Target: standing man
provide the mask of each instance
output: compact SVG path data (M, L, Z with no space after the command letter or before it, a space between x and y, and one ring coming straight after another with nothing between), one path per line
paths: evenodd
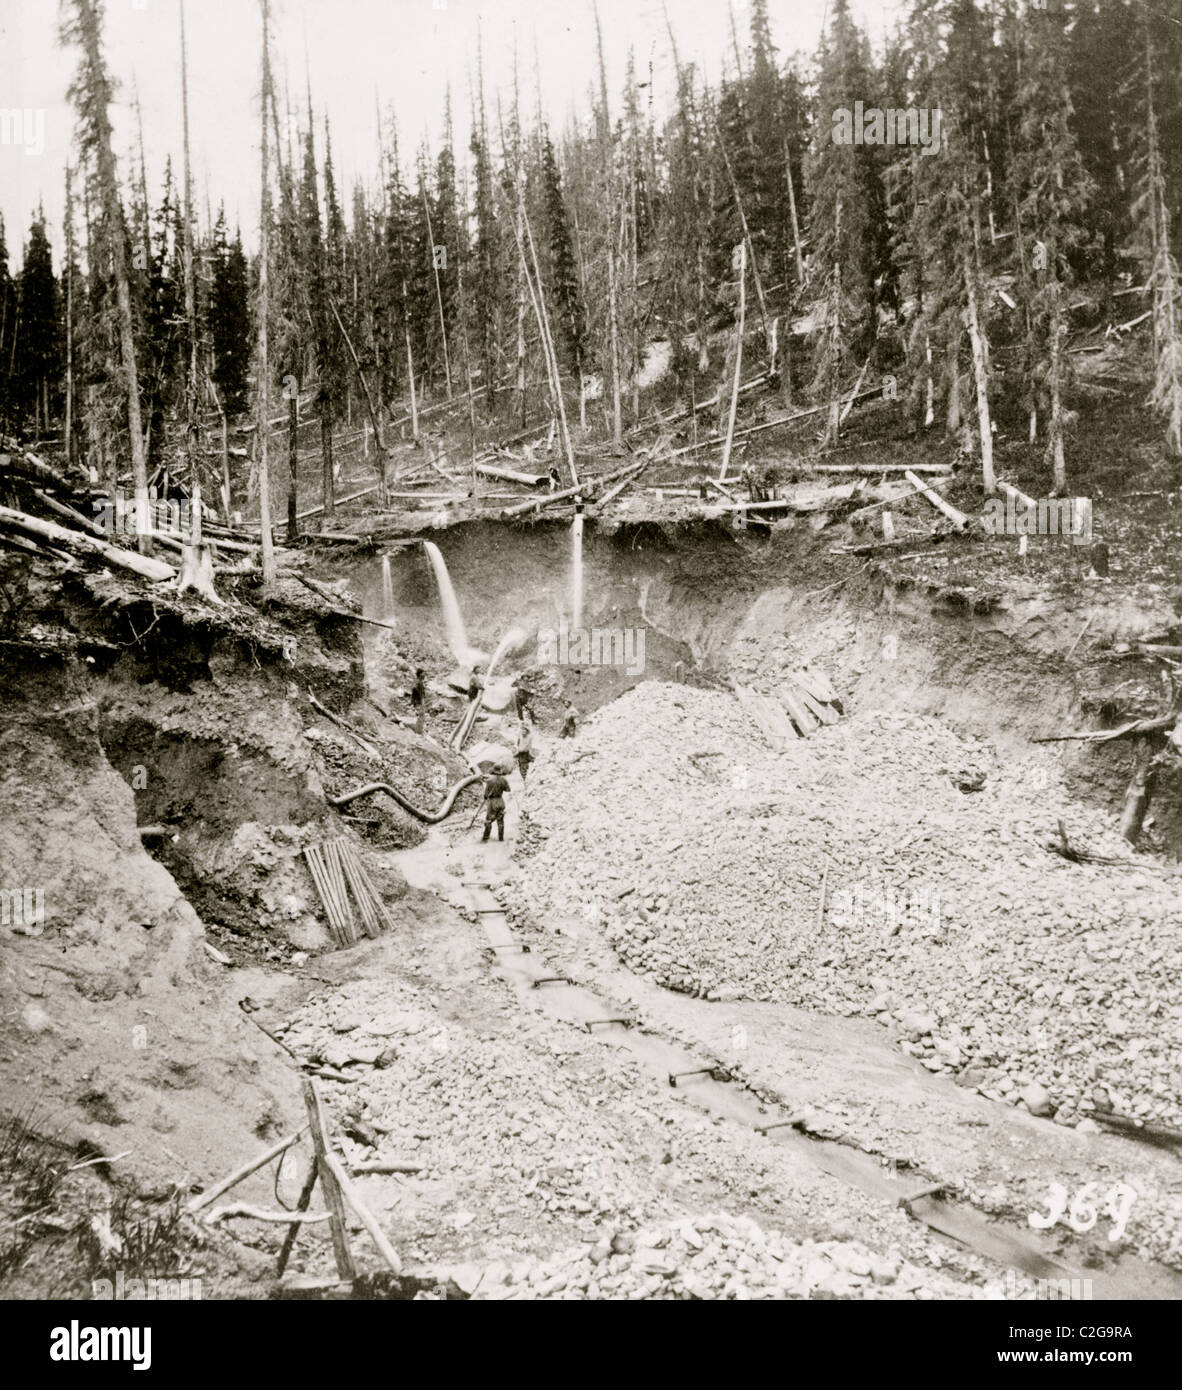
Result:
M529 764L532 760L532 735L523 717L519 724L515 750L515 754L521 777L524 783L526 778Z
M548 475L549 491L553 493L558 490L561 481L560 476L556 467L551 466Z
M478 666L473 666L470 674L467 693L470 702L475 702L479 695L483 683L478 674Z
M574 737L576 730L576 717L574 707L569 699L564 699L565 712L560 737L565 738Z
M520 679L514 687L515 710L520 722L524 722L529 712L529 704L532 694Z
M495 769L486 782L483 796L486 804L486 815L481 842L488 842L491 829L495 821L498 828L498 840L504 842L504 824L505 804L504 797L510 790L509 783L499 769Z
M411 689L410 700L415 719L416 732L422 735L424 727L425 701L425 681L423 668L415 668L415 680Z

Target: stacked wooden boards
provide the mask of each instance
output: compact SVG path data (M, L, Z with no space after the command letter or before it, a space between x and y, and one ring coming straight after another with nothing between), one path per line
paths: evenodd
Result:
M762 693L732 681L732 689L745 711L773 748L781 748L788 742L807 736L823 725L836 722L842 712L840 702L827 678L814 668L785 672L771 695Z
M358 941L360 934L350 897L350 890L361 919L361 928L368 937L375 937L394 925L351 843L344 836L304 848L304 855L327 914L332 935L337 946L346 946Z

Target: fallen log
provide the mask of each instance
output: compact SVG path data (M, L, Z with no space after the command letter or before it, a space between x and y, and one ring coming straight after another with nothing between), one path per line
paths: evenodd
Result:
M106 541L109 535L97 521L86 516L72 507L55 499L40 489L34 489L34 494L41 503L52 511L86 530L90 534Z
M843 464L811 464L803 461L800 468L811 473L865 474L870 475L886 473L912 472L922 474L939 476L948 475L951 470L944 464L917 464L911 465L890 463L873 465L861 463Z
M1096 1110L1090 1113L1094 1120L1128 1134L1132 1137L1142 1138L1151 1143L1174 1145L1182 1144L1182 1130L1128 1116L1110 1112Z
M590 502L595 489L620 478L634 471L638 473L647 464L647 460L642 464L631 463L625 467L579 485L556 491L540 498L526 501L501 510L501 518L507 519L581 495Z
M329 605L330 612L337 616L348 618L367 624L381 627L393 631L399 630L395 624L371 618L336 606L336 600L330 597L328 593L318 585L316 581L309 580L306 576L297 573L293 576L310 589Z
M0 453L0 470L9 468L25 477L72 492L76 488L63 475L52 468L36 455L10 441L5 441L4 451Z
M0 523L16 529L39 540L62 547L68 551L88 557L101 559L104 563L130 571L154 582L176 579L177 569L164 561L123 549L85 533L69 529L56 523L33 517L12 508L0 506Z
M831 404L827 403L734 432L734 439L744 438L754 434L798 421L828 410ZM718 444L725 443L726 435L717 435L673 451L665 457L673 458ZM879 388L874 388L849 399L853 400L880 395Z
M969 522L968 516L948 502L920 478L913 469L908 468L904 472L904 477L918 492L922 493L929 502L955 525L957 529L962 531L968 528Z
M644 471L648 464L648 459L643 464L638 466L635 470L627 475L599 498L595 500L594 505L596 509L601 509L630 486Z
M50 557L67 566L72 570L77 570L78 563L74 556L54 547L34 542L19 535L0 532L0 545L38 558Z
M480 475L500 480L518 483L528 486L535 487L545 484L547 480L547 475L529 474L501 467L496 467L485 464L477 464L474 471Z
M1035 743L1046 743L1060 741L1083 741L1104 742L1145 733L1157 732L1174 727L1178 719L1178 712L1172 711L1164 715L1136 720L1115 730L1108 730L1077 732L1031 739Z
M1029 497L1018 489L1010 484L997 479L996 484L996 490L1009 500L1013 501L1016 506L1020 505L1027 511L1037 511L1037 504L1035 500Z

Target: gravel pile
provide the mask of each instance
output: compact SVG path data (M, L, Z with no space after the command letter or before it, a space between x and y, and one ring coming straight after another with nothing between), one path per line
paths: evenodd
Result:
M773 753L729 695L649 681L596 714L574 741L560 744L530 772L520 906L543 926L561 927L564 919L599 928L629 967L669 987L713 999L752 998L877 1019L932 1071L949 1073L990 1097L1069 1124L1094 1124L1088 1112L1106 1108L1176 1124L1182 1119L1182 883L1153 858L1132 853L1107 817L1071 801L1050 758L1000 762L988 745L953 734L940 720L901 712L863 712ZM1074 844L1121 859L1120 865L1075 865L1046 850L1063 816Z
M879 1211L863 1193L841 1187L791 1153L740 1127L715 1124L689 1107L624 1054L533 1014L448 1017L450 1006L397 978L352 982L326 998L309 1002L282 1032L286 1046L358 1078L352 1086L324 1085L332 1141L350 1168L377 1158L408 1160L422 1169L413 1175L356 1177L361 1194L407 1263L478 1297L544 1298L703 1297L981 1297L988 1264L968 1252L949 1252L897 1211ZM297 1244L293 1270L327 1272L333 1263L326 1230L318 1227ZM294 1201L304 1164L295 1162L285 1200ZM737 1214L702 1217L720 1209Z
M869 1250L858 1242L797 1242L763 1229L750 1217L715 1214L619 1232L592 1245L564 1251L545 1261L460 1266L450 1273L462 1290L477 1299L738 1300L763 1299L981 1299L1001 1296L995 1288L962 1284L939 1272Z

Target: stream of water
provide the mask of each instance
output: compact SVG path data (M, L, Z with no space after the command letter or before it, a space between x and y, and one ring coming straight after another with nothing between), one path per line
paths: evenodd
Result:
M437 545L430 541L423 540L423 545L433 569L440 597L449 646L459 665L467 666L471 659L471 651L458 602L445 561ZM387 571L383 572L384 581Z

